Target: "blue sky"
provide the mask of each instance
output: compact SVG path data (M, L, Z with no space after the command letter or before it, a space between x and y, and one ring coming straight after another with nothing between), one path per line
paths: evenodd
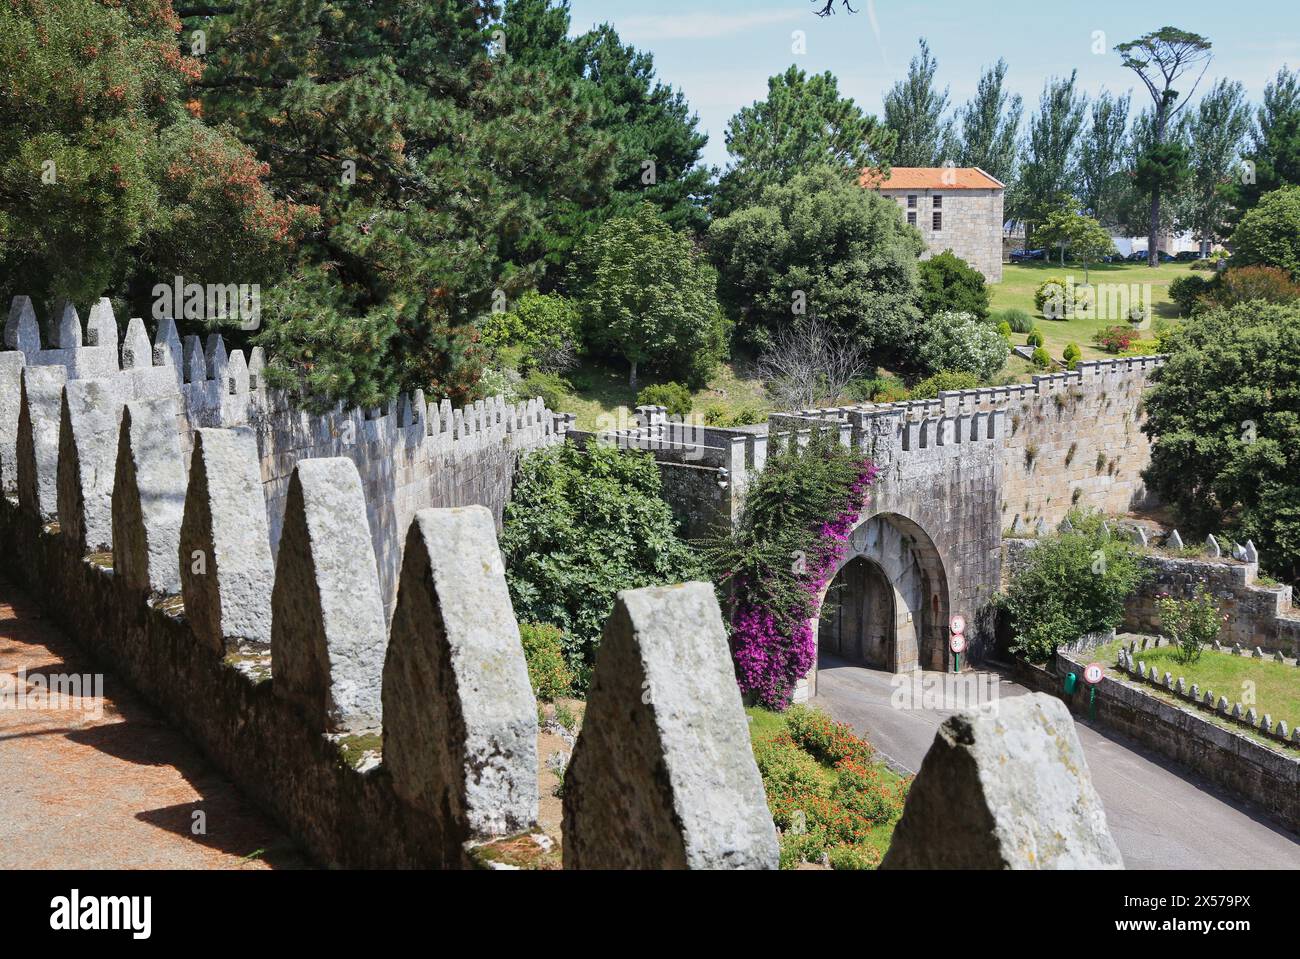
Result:
M1202 87L1222 76L1241 81L1254 101L1280 66L1300 67L1300 5L1294 0L1245 0L1237 3L1183 2L1161 4L1162 12L1151 14L1137 1L1070 4L1021 0L900 2L896 0L851 0L858 14L814 17L810 0L571 0L576 32L604 20L614 24L624 41L653 52L660 79L683 90L711 138L704 160L720 167L727 159L723 136L728 119L741 107L764 97L767 78L794 63L809 72L832 71L839 78L841 92L879 115L882 93L904 75L920 36L925 36L939 64L938 85L951 87L951 103L961 104L973 94L982 67L1002 57L1009 63L1008 85L1026 100L1026 115L1035 108L1045 78L1077 68L1082 89L1092 95L1104 88L1119 92L1133 88L1137 77L1121 67L1113 45L1168 24L1203 34L1213 42L1215 55ZM805 31L807 53L792 54L792 32ZM1094 31L1104 31L1104 55L1093 54ZM1149 99L1144 89L1135 91L1135 104ZM880 33L873 29L870 6Z

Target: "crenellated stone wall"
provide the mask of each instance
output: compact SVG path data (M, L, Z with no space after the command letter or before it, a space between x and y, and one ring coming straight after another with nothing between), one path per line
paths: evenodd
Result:
M33 424L23 435L35 441L40 468L36 476L45 514L54 513L56 443L63 382L95 381L106 395L92 404L102 418L115 419L129 400L171 400L176 435L187 471L196 428L249 426L255 436L272 553L278 550L290 480L297 463L307 458L346 457L357 466L361 479L372 546L377 559L386 610L392 614L405 534L417 510L433 506L484 505L499 523L509 496L516 458L524 452L563 442L563 423L537 399L511 405L498 397L455 410L448 401L432 405L419 390L379 409L335 408L319 415L297 408L288 392L268 388L262 375L264 359L261 349L228 352L221 335L179 337L174 320L162 319L152 340L141 318L131 319L122 338L107 298L90 308L85 330L73 305L63 303L46 327L53 330L52 346L46 348L36 313L28 297L15 297L5 327L5 350L0 353L0 478L5 492L15 491L21 398L25 390L32 401Z

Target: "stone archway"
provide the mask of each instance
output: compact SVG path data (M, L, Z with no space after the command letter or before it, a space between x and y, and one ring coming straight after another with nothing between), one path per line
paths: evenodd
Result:
M819 653L828 652L854 662L899 672L917 669L944 670L949 668L947 633L949 602L947 574L941 557L931 537L915 522L899 514L885 512L863 519L851 533L845 558L823 594L814 630L818 638ZM796 700L815 694L817 669L815 665L796 691Z

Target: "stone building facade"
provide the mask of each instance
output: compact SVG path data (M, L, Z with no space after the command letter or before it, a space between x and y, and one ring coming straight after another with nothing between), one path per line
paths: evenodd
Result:
M887 179L882 179L872 171L864 172L861 184L898 203L907 222L921 232L928 251L922 258L949 250L983 274L988 283L1000 282L1002 277L1002 232L1004 220L1004 184L978 168L899 168L892 169Z

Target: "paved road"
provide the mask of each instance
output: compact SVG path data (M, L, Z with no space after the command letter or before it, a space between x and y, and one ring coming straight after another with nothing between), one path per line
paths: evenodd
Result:
M58 702L24 697L23 708L12 708L19 688L31 697L49 676L95 674L99 668L43 618L38 608L7 583L0 581L0 681L7 692L0 706L0 869L37 868L263 869L272 866L300 866L306 861L290 842L182 738L110 673L102 677L102 697L93 695L95 682Z
M1300 869L1300 841L1249 807L1157 755L1076 717L1076 726L1095 785L1103 801L1110 829L1129 869ZM896 764L913 771L919 768L940 724L953 710L903 709L891 707L892 674L824 657L818 674L817 695L813 702L838 720L848 723ZM1024 695L1028 690L995 674L986 674L1000 696Z

